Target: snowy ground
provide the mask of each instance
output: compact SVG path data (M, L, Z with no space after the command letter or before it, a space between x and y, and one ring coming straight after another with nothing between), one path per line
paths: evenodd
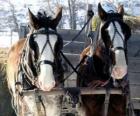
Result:
M0 32L0 47L9 47L13 44L18 40L18 34L14 32L11 34L13 35L12 38L10 32Z

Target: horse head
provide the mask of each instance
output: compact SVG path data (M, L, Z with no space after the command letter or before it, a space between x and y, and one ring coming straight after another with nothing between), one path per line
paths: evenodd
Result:
M103 42L106 49L106 51L108 55L111 60L109 61L110 67L109 66L111 75L114 79L123 79L123 78L127 73L127 41L130 37L131 35L131 31L129 27L123 20L124 11L123 6L119 7L118 12L116 13L107 13L102 7L100 3L98 5L98 13L99 17L101 20L100 31L99 36Z
M62 16L62 7L60 7L59 6L58 11L54 17L54 18L47 16L45 12L38 12L37 16L35 16L29 9L29 21L31 28L32 29L34 30L29 37L29 46L34 52L34 59L33 61L35 65L37 79L36 86L42 90L45 91L49 91L53 88L55 87L56 83L55 74L54 76L54 71L56 67L58 68L60 64L59 57L59 52L62 48L63 44L62 38L60 36L56 31L56 28Z

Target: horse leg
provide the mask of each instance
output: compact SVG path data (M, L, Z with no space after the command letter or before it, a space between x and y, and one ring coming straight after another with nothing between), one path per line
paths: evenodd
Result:
M126 96L118 95L111 95L110 98L109 107L108 111L108 115L106 116L126 116Z
M12 96L12 106L15 111L15 112L17 116L38 116L37 110L36 108L36 104L34 95L26 96L20 96L18 92L16 91L17 87L15 86L10 87L9 85L9 89L12 91L10 92Z
M38 116L38 111L35 98L35 95L34 94L29 96L24 96L22 99L22 111L24 115L22 116Z
M104 99L105 99L104 95L84 95L86 96L82 96L83 107L85 110L85 116L103 116L103 109Z
M82 102L81 102L77 105L79 105L76 110L77 110L78 114L78 116L86 116L86 112L84 106Z
M44 106L45 110L44 108L46 115L47 116L61 116L61 110L62 96L50 95L46 95L48 96L41 96L42 98L43 104L45 107Z

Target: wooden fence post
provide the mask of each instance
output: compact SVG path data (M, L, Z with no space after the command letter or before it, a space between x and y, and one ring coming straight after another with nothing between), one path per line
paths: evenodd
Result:
M91 24L92 18L87 25L85 29L85 32L87 36L85 39L85 46L89 45L89 41L90 41L88 38L88 36L91 30ZM89 18L88 13L89 10L90 12L92 9L92 4L88 4L87 7L86 19L86 23Z

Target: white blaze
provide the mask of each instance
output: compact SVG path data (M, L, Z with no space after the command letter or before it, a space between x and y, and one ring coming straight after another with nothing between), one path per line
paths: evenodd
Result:
M127 66L125 56L124 51L120 50L116 50L115 53L115 57L116 63L112 70L112 72L111 76L116 79L122 79L127 73Z
M115 65L113 67L111 75L114 79L122 79L127 73L127 67L125 55L124 50L115 50ZM122 32L121 28L118 22L115 22L116 27L118 32L116 32L116 34L115 31L113 24L111 23L108 28L109 33L111 40L113 43L113 48L120 47L124 48L124 36ZM115 34L115 37L114 35L114 32ZM113 35L114 37L113 39Z
M45 91L50 91L55 85L55 81L53 71L53 67L49 64L41 64L40 67L40 75L38 77L38 81L40 89L41 89ZM52 51L53 49L54 52L54 47L57 40L57 36L55 35L49 35L49 41L50 39L51 48L50 46L47 42L47 46L46 44L45 48L42 54L41 53L40 61L47 60L53 62L54 62L54 55ZM38 42L41 46L42 45L40 49L40 53L42 51L43 47L45 44L47 36L45 35L40 35L42 34L38 35L37 44ZM50 49L52 48L52 50Z

